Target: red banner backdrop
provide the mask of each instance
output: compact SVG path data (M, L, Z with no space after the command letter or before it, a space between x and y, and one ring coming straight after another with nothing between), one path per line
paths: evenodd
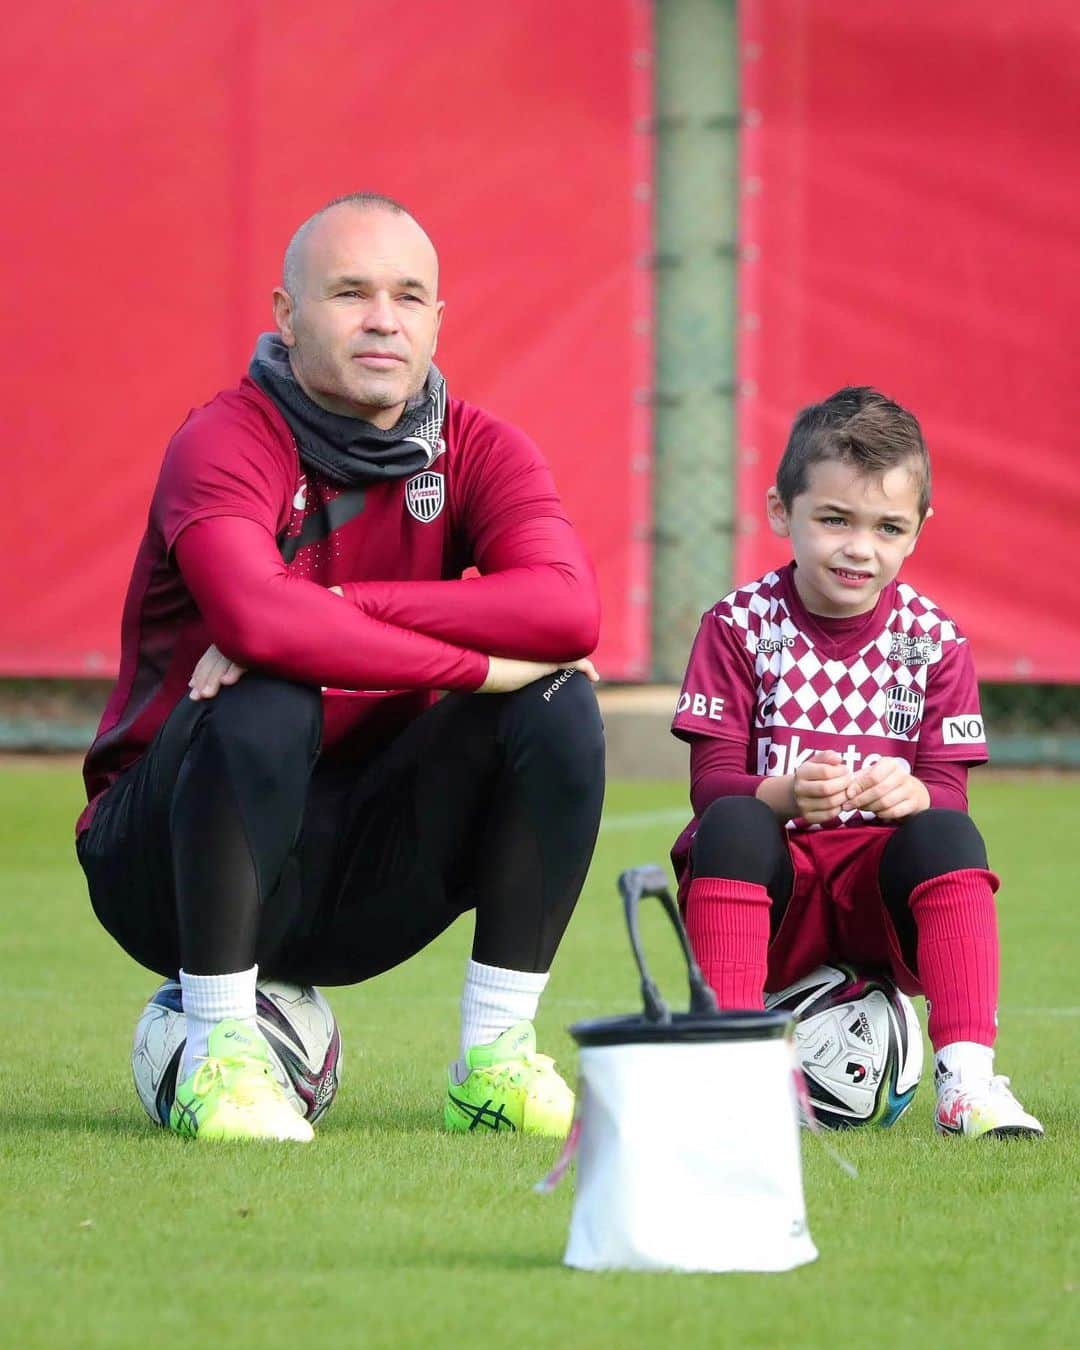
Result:
M105 674L116 668L122 596L165 441L190 409L240 377L259 331L270 327L269 298L291 230L327 199L361 187L390 193L412 206L440 247L447 312L439 354L452 391L524 427L542 446L600 571L606 623L598 663L608 677L634 678L647 672L649 624L650 151L651 29L649 0L459 0L390 5L368 0L334 0L307 14L284 0L197 1L149 6L130 0L82 10L49 0L10 14L0 66L9 109L5 132L7 209L0 224L9 333L5 363L7 544L0 584L0 673L40 675Z
M971 638L981 678L1080 681L1080 582L1075 561L1080 505L1077 432L1080 422L1080 370L1076 333L1080 302L1080 150L1080 10L1072 0L1030 0L1022 5L959 0L860 5L846 0L741 0L744 125L741 175L740 378L738 579L756 576L784 555L766 532L762 504L795 411L846 384L874 384L918 413L932 451L935 514L904 574L951 612Z

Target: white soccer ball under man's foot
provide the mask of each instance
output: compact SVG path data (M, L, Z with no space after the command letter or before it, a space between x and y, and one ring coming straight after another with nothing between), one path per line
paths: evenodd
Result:
M938 1133L976 1137L1043 1137L1044 1130L1040 1122L1026 1111L1009 1089L1009 1078L1001 1076L958 1078L938 1063L934 1074L938 1095L935 1116L935 1129Z
M274 981L259 981L256 992L257 1027L270 1047L272 1071L296 1113L314 1123L330 1108L338 1089L342 1060L341 1036L331 1007L320 990ZM155 992L141 1014L134 1036L132 1068L136 1090L149 1118L157 1125L169 1126L187 1031L180 983L168 979Z

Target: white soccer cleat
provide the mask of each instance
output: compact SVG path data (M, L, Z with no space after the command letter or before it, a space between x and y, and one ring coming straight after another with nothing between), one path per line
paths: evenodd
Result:
M938 1133L979 1137L1040 1137L1045 1134L1041 1123L1024 1109L1009 1088L1009 1078L998 1075L988 1079L976 1079L945 1086L939 1089L935 1118L935 1128Z

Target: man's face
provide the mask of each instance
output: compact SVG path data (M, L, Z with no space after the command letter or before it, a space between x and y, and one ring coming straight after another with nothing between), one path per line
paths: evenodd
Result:
M919 485L907 466L894 467L879 480L837 460L825 460L809 467L806 490L793 499L790 511L785 508L775 488L768 490L767 508L773 533L789 538L796 563L795 586L809 612L830 617L852 616L872 610L882 589L897 575L904 560L913 552L922 523L918 514Z
M432 359L444 306L437 298L438 264L433 245L413 218L380 208L362 209L344 205L332 209L316 221L301 245L295 295L280 288L274 291L275 317L297 380L315 402L333 412L365 419L384 429L394 425L408 400L423 387Z

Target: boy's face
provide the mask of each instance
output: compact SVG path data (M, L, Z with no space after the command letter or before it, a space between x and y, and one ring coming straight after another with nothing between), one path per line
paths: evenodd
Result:
M833 618L852 616L872 610L882 589L896 576L904 560L913 552L922 523L918 513L918 484L906 465L891 469L880 479L861 473L849 464L830 459L810 466L806 490L793 500L790 512L783 504L774 486L768 490L767 513L773 533L790 539L797 567L794 578L799 596L809 612Z

